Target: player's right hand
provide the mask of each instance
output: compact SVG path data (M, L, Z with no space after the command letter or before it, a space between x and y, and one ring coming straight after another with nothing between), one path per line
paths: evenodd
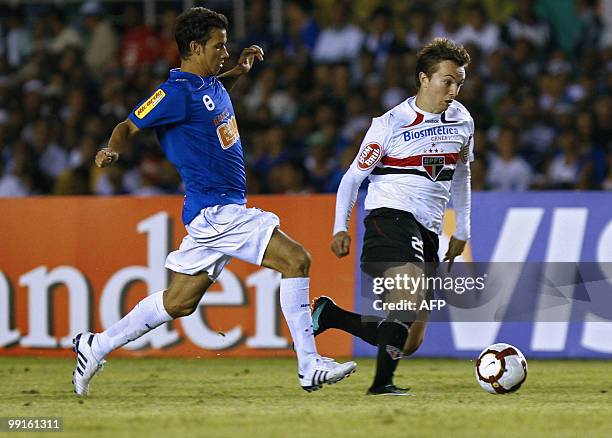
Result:
M333 240L331 247L334 254L339 258L341 258L349 254L350 250L351 236L345 231L340 231L334 235Z
M236 68L240 69L242 74L248 73L253 65L256 58L260 61L263 61L263 57L264 55L263 50L260 46L256 45L251 45L250 47L243 49L239 58L237 64Z
M97 167L106 167L110 166L116 162L119 158L119 154L112 149L107 147L100 150L96 155L95 159L95 163Z

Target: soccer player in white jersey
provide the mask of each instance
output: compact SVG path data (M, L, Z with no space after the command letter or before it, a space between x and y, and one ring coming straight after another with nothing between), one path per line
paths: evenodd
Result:
M381 116L374 119L364 138L358 155L343 178L338 190L332 250L339 258L349 254L350 240L348 222L361 182L368 176L370 181L365 202L366 216L361 266L365 273L383 278L394 277L397 273L419 278L432 273L431 268L438 264L438 236L442 231L444 210L452 194L458 224L445 256L450 265L463 251L470 234L470 163L473 159L473 120L466 108L455 100L465 79L465 67L470 63L470 56L464 48L447 39L436 38L417 53L416 73L417 93ZM367 394L375 395L403 395L407 392L393 385L393 374L399 359L415 352L423 341L428 312L390 311L384 320L374 316L366 317L341 309L328 297L320 297L313 302L313 321L315 336L330 328L344 330L378 347L376 376ZM417 304L427 297L428 291L422 289L386 292L385 301L395 303L407 298Z
M168 289L151 294L140 302L124 317L101 333L81 333L73 340L78 362L72 378L77 395L86 395L92 378L101 367L107 354L166 322L193 313L205 292L233 257L281 272L280 298L281 308L290 330L297 355L299 384L308 392L318 389L325 383L335 383L354 371L357 365L353 362L341 364L319 355L316 350L309 307L309 278L310 256L302 246L282 232L277 215L254 208L246 208L246 182L242 146L231 99L220 79L230 88L239 77L250 70L255 59L263 60L263 50L255 45L243 50L236 67L220 75L220 71L229 56L227 49L227 19L223 15L202 7L188 9L177 18L175 36L181 57L181 67L170 71L169 79L114 129L107 147L98 152L95 161L98 166L105 167L114 164L132 135L145 128L154 128L167 157L177 168L184 182L186 191L182 216L187 232L178 250L167 255L166 267L175 272Z

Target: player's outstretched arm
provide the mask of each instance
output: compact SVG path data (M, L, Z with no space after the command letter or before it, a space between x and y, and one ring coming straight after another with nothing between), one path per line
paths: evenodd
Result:
M101 167L107 167L112 165L118 160L120 152L122 152L126 146L129 139L132 135L139 131L139 129L131 120L127 119L124 121L119 123L114 129L108 143L108 147L102 149L96 154L95 161L96 166Z
M263 62L264 53L262 48L257 45L251 45L250 47L243 49L235 67L219 75L218 77L226 88L230 91L241 76L248 73L252 67L256 59Z

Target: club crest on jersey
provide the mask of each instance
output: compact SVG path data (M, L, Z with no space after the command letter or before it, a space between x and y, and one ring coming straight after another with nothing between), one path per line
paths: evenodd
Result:
M359 157L358 162L358 168L361 170L367 170L374 166L380 159L382 155L382 150L380 145L376 143L369 143L363 150Z
M161 89L158 89L152 96L137 109L135 110L135 114L139 119L143 119L153 108L158 105L165 96L165 92Z
M425 170L432 180L435 181L438 177L442 171L445 165L445 156L422 156L422 165Z

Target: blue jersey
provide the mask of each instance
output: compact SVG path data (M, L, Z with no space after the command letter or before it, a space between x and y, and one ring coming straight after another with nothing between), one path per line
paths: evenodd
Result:
M129 119L140 129L154 127L162 147L167 157L176 167L185 185L185 196L182 219L185 224L189 223L203 208L215 205L238 204L246 204L246 180L243 153L233 107L229 95L216 76L204 77L174 69L170 73L169 79L156 90L151 97L145 100L129 115Z

